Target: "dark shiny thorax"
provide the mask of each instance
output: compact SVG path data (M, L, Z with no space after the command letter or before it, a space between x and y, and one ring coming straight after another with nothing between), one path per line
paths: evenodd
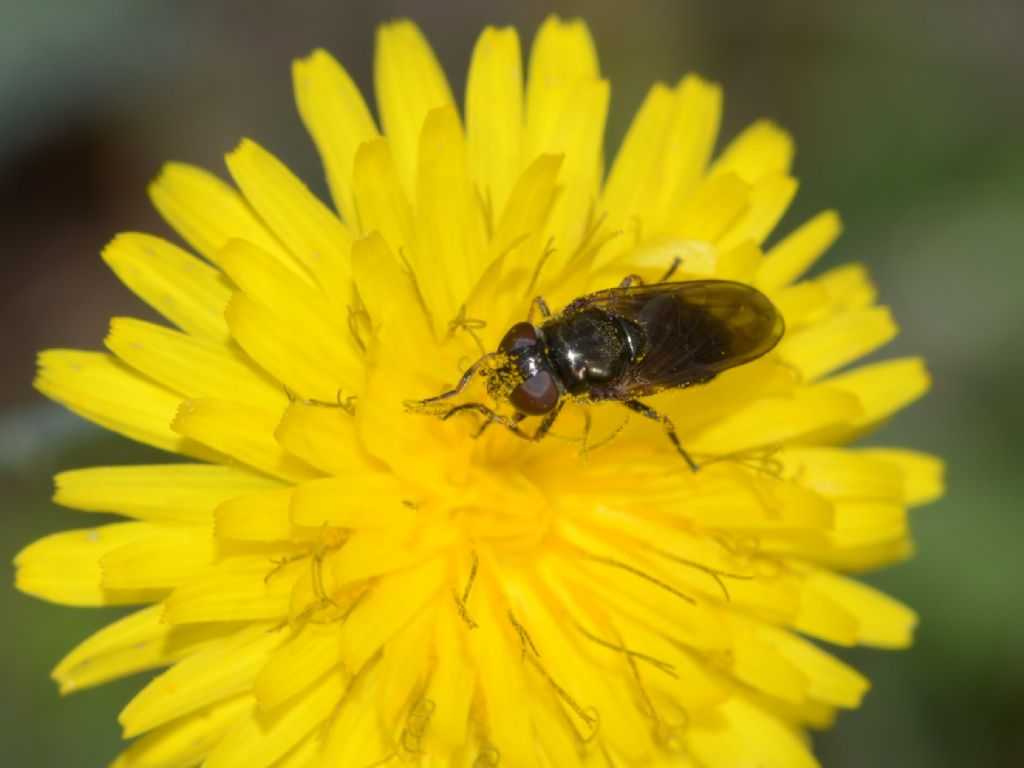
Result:
M602 399L601 385L618 381L641 354L644 340L642 329L635 323L596 308L587 308L549 321L543 325L542 330L548 361L568 394L587 396L591 399Z

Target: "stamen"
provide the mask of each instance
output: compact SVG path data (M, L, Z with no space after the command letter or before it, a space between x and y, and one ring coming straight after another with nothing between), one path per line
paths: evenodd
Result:
M415 271L412 267L406 256L402 247L399 247L398 252L399 257L406 269L407 275L412 283L416 297L424 313L428 320L432 319L431 313L422 293Z
M484 215L484 219L486 236L486 241L490 242L493 236L494 226L494 209L490 186L482 189L477 185L475 190L479 201L481 205L481 209Z
M470 573L462 598L462 603L465 604L468 600L469 596L477 574L479 563L479 557L475 549L471 553L472 559Z
M655 724L654 733L666 727L664 719L659 715L649 694L644 686L638 665L637 660L645 661L674 679L679 679L674 669L673 665L650 656L630 650L620 643L612 643L596 636L577 622L574 622L581 633L586 637L599 645L621 653L625 656L640 695L643 704L640 708L641 712L653 720Z
M471 768L494 768L499 765L500 759L500 753L498 749L490 744L486 744L480 753L476 756Z
M393 760L399 757L397 751L393 751L383 758L375 762L364 767L365 768L379 768L389 763Z
M303 559L310 556L312 552L309 551L298 554L279 558L270 558L270 562L275 566L264 576L264 584L269 584L269 581L289 564Z
M433 700L421 698L409 710L406 720L406 726L403 730L400 740L402 749L414 756L423 752L422 744L430 719L436 708L436 704Z
M524 297L529 298L532 296L538 282L540 273L542 269L549 259L558 250L553 246L554 238L552 235L549 239L539 259L530 281L525 292Z
M365 676L379 661L383 652L380 648L348 681L343 694L333 708L330 714L324 721L319 732L319 739L324 740L344 706L362 683ZM390 760L392 756L387 756L383 762ZM341 673L340 669L335 669L335 673Z
M674 666L669 663L643 653L631 650L623 645L610 642L603 639L592 633L580 624L578 622L574 622L578 630L588 639L597 644L607 648L621 653L627 657L633 659L638 659L648 663L657 669L677 680L679 676L675 673Z
M520 624L511 611L508 611L508 617L520 638L521 646L521 661L526 659L527 647L537 657L541 656L525 628Z
M555 680L539 660L540 656L539 652L526 629L515 617L510 610L507 615L520 638L521 648L521 660L529 662L534 668L546 681L560 699L585 723L590 733L586 736L577 734L585 744L596 736L599 719L596 711L591 708L585 709L559 684Z
M781 461L773 457L782 450L782 444L774 444L744 449L739 451L713 456L705 454L697 454L702 456L701 466L707 466L715 463L726 462L731 462L757 473L780 479L783 471L783 465Z
M726 601L731 602L731 596L724 582L725 578L740 580L753 580L755 575L746 575L733 573L713 568L702 563L678 556L666 551L648 544L647 548L655 553L673 561L702 572L708 575L715 581L722 592Z
M479 558L477 553L474 549L471 554L472 560L469 577L461 597L453 587L452 591L453 597L457 606L460 616L470 630L477 628L478 625L469 614L466 605L468 601L472 587L475 581L479 564Z
M582 439L583 445L581 452L581 458L586 462L590 453L604 447L613 441L625 428L629 423L629 415L627 414L624 420L610 433L597 442L592 444L587 443L590 429L590 421L589 412L585 410L585 426Z
M469 334L476 344L481 355L485 355L487 351L482 341L476 331L487 327L487 322L481 319L471 318L466 317L467 308L464 303L460 308L457 316L449 322L446 341L451 339L459 328L464 330Z
M526 656L526 659L545 680L555 693L585 724L589 732L588 734L576 734L583 743L588 743L596 737L600 718L596 710L592 707L585 709L560 685L556 681L541 663L536 656Z
M691 605L696 605L697 601L692 597L636 567L610 558L584 553L584 556L593 561L601 563L624 570L637 576L657 586L682 599Z
M365 323L367 333L372 333L372 319L365 308L354 309L351 305L348 305L348 327L357 345L364 353L368 350L359 325L361 321Z
M662 725L663 721L656 709L644 685L635 659L631 656L627 654L626 659L641 697L643 706L640 707L640 712L653 720L655 724L655 730Z
M340 387L336 393L336 400L334 403L313 399L301 399L285 385L284 390L290 404L300 403L305 406L312 407L339 408L344 411L353 416L355 415L355 408L353 404L359 397L356 395L350 395L342 403L342 390Z

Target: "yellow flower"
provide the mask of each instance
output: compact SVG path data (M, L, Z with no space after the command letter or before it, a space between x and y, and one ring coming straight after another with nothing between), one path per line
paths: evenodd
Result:
M472 55L463 117L427 43L410 22L389 23L379 31L375 67L378 125L345 71L322 50L294 64L298 109L323 159L336 212L326 207L268 151L246 140L226 158L236 189L195 167L171 163L149 190L157 209L204 261L165 240L136 232L117 236L102 254L115 273L171 325L114 318L104 353L62 350L42 353L37 387L69 409L125 436L188 457L190 463L81 469L57 476L58 503L131 519L45 537L18 555L17 585L28 594L71 605L148 604L82 642L53 671L63 693L143 670L165 667L120 714L129 746L115 766L439 766L814 765L803 729L826 726L837 709L858 706L867 680L812 642L897 648L911 642L913 611L847 576L909 555L906 509L941 493L939 460L899 448L840 448L925 392L929 380L917 358L847 367L891 339L897 329L860 266L800 277L839 234L838 216L827 210L761 251L795 191L790 137L768 121L751 125L711 161L720 115L720 88L695 76L652 88L605 177L601 149L609 92L585 25L550 18L538 32L523 81L518 37L512 29L485 29ZM553 309L635 273L654 282L678 258L677 279L714 278L746 282L764 292L784 315L787 333L774 351L701 387L664 392L649 401L674 419L683 445L702 467L692 473L656 425L611 402L584 408L569 404L546 439L530 444L468 412L444 421L403 406L445 390L542 295ZM486 400L482 381L474 381L465 395Z

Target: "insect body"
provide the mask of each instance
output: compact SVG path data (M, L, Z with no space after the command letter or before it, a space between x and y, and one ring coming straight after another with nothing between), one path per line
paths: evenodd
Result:
M504 335L497 352L484 355L466 371L457 387L436 397L415 402L416 410L429 410L444 419L462 410L473 410L524 438L535 442L547 433L567 399L584 403L615 401L647 418L660 422L676 449L694 470L697 466L681 446L671 420L637 399L664 391L708 382L721 372L756 359L775 347L785 330L782 317L767 297L752 287L732 281L706 280L637 285L634 278L626 278L621 286L589 294L573 301L553 317L540 297L533 303L545 318L539 327L531 322L518 322ZM516 409L515 417L504 417L482 403L468 403L437 409L445 401L459 394L481 369L487 380L488 393L496 400L508 402ZM545 417L533 434L521 430L519 424L527 416Z

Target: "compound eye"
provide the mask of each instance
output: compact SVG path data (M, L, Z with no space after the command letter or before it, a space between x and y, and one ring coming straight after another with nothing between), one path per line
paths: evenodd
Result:
M529 415L542 415L551 411L558 402L560 395L555 379L550 372L542 370L529 377L515 388L509 396L510 403L520 412Z
M519 322L511 327L499 344L499 351L507 353L520 349L531 346L538 341L538 337L537 332L533 325L527 322Z

